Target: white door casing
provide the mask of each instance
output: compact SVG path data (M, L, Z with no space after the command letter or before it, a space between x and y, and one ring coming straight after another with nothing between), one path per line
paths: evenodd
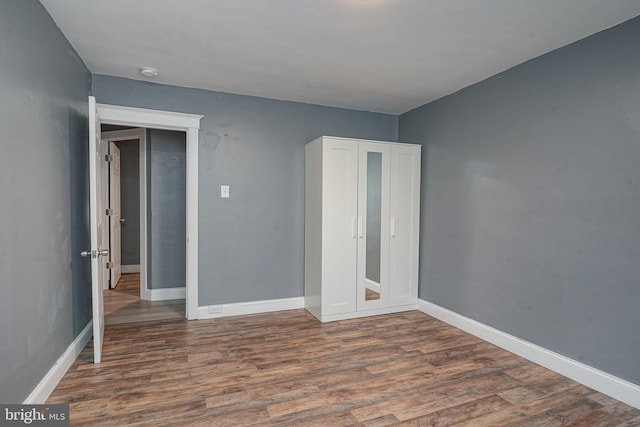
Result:
M186 164L187 173L186 216L187 239L186 244L186 319L198 319L198 157L200 121L203 116L199 115L144 109L103 104L96 104L102 123L129 126L184 131L187 139L186 153L187 157ZM140 242L142 246L146 242L146 238Z
M111 266L110 273L110 287L115 289L121 275L121 203L120 150L114 142L109 142L109 154L110 158L109 165L109 207L111 214L109 217L110 242L109 246Z
M103 285L105 278L105 263L108 253L103 252L106 242L103 241L104 235L105 223L103 178L106 170L103 151L100 136L100 122L94 96L89 96L89 168L90 210L91 272L92 294L93 331L94 363L101 363L101 358L104 329Z

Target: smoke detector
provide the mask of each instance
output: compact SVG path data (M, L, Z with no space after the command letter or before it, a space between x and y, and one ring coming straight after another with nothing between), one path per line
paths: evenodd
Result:
M159 73L160 72L156 69L151 67L140 67L139 69L139 73L143 76L149 78L154 78L158 77Z

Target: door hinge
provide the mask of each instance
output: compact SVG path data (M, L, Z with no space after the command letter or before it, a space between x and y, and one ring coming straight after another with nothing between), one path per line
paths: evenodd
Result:
M106 265L106 269L112 269L113 267L113 262L107 262Z
M112 162L113 160L113 155L111 154L106 154L105 157L105 161L108 162Z
M108 216L112 216L113 214L113 209L109 209L111 208L105 210L105 215Z

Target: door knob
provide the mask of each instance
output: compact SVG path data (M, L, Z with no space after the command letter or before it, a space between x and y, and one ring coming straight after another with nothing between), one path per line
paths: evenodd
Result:
M125 223L125 219L124 218L120 218L119 222L120 220L120 223Z
M97 251L91 251L89 250L83 251L79 254L83 257L89 257L96 258L99 256L108 256L109 254L109 250L107 249L101 249Z

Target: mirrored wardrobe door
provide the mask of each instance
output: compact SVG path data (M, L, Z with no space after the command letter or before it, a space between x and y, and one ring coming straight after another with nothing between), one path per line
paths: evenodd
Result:
M360 141L359 146L358 213L358 295L357 310L363 310L384 307L388 305L388 288L389 230L390 148L388 144Z

